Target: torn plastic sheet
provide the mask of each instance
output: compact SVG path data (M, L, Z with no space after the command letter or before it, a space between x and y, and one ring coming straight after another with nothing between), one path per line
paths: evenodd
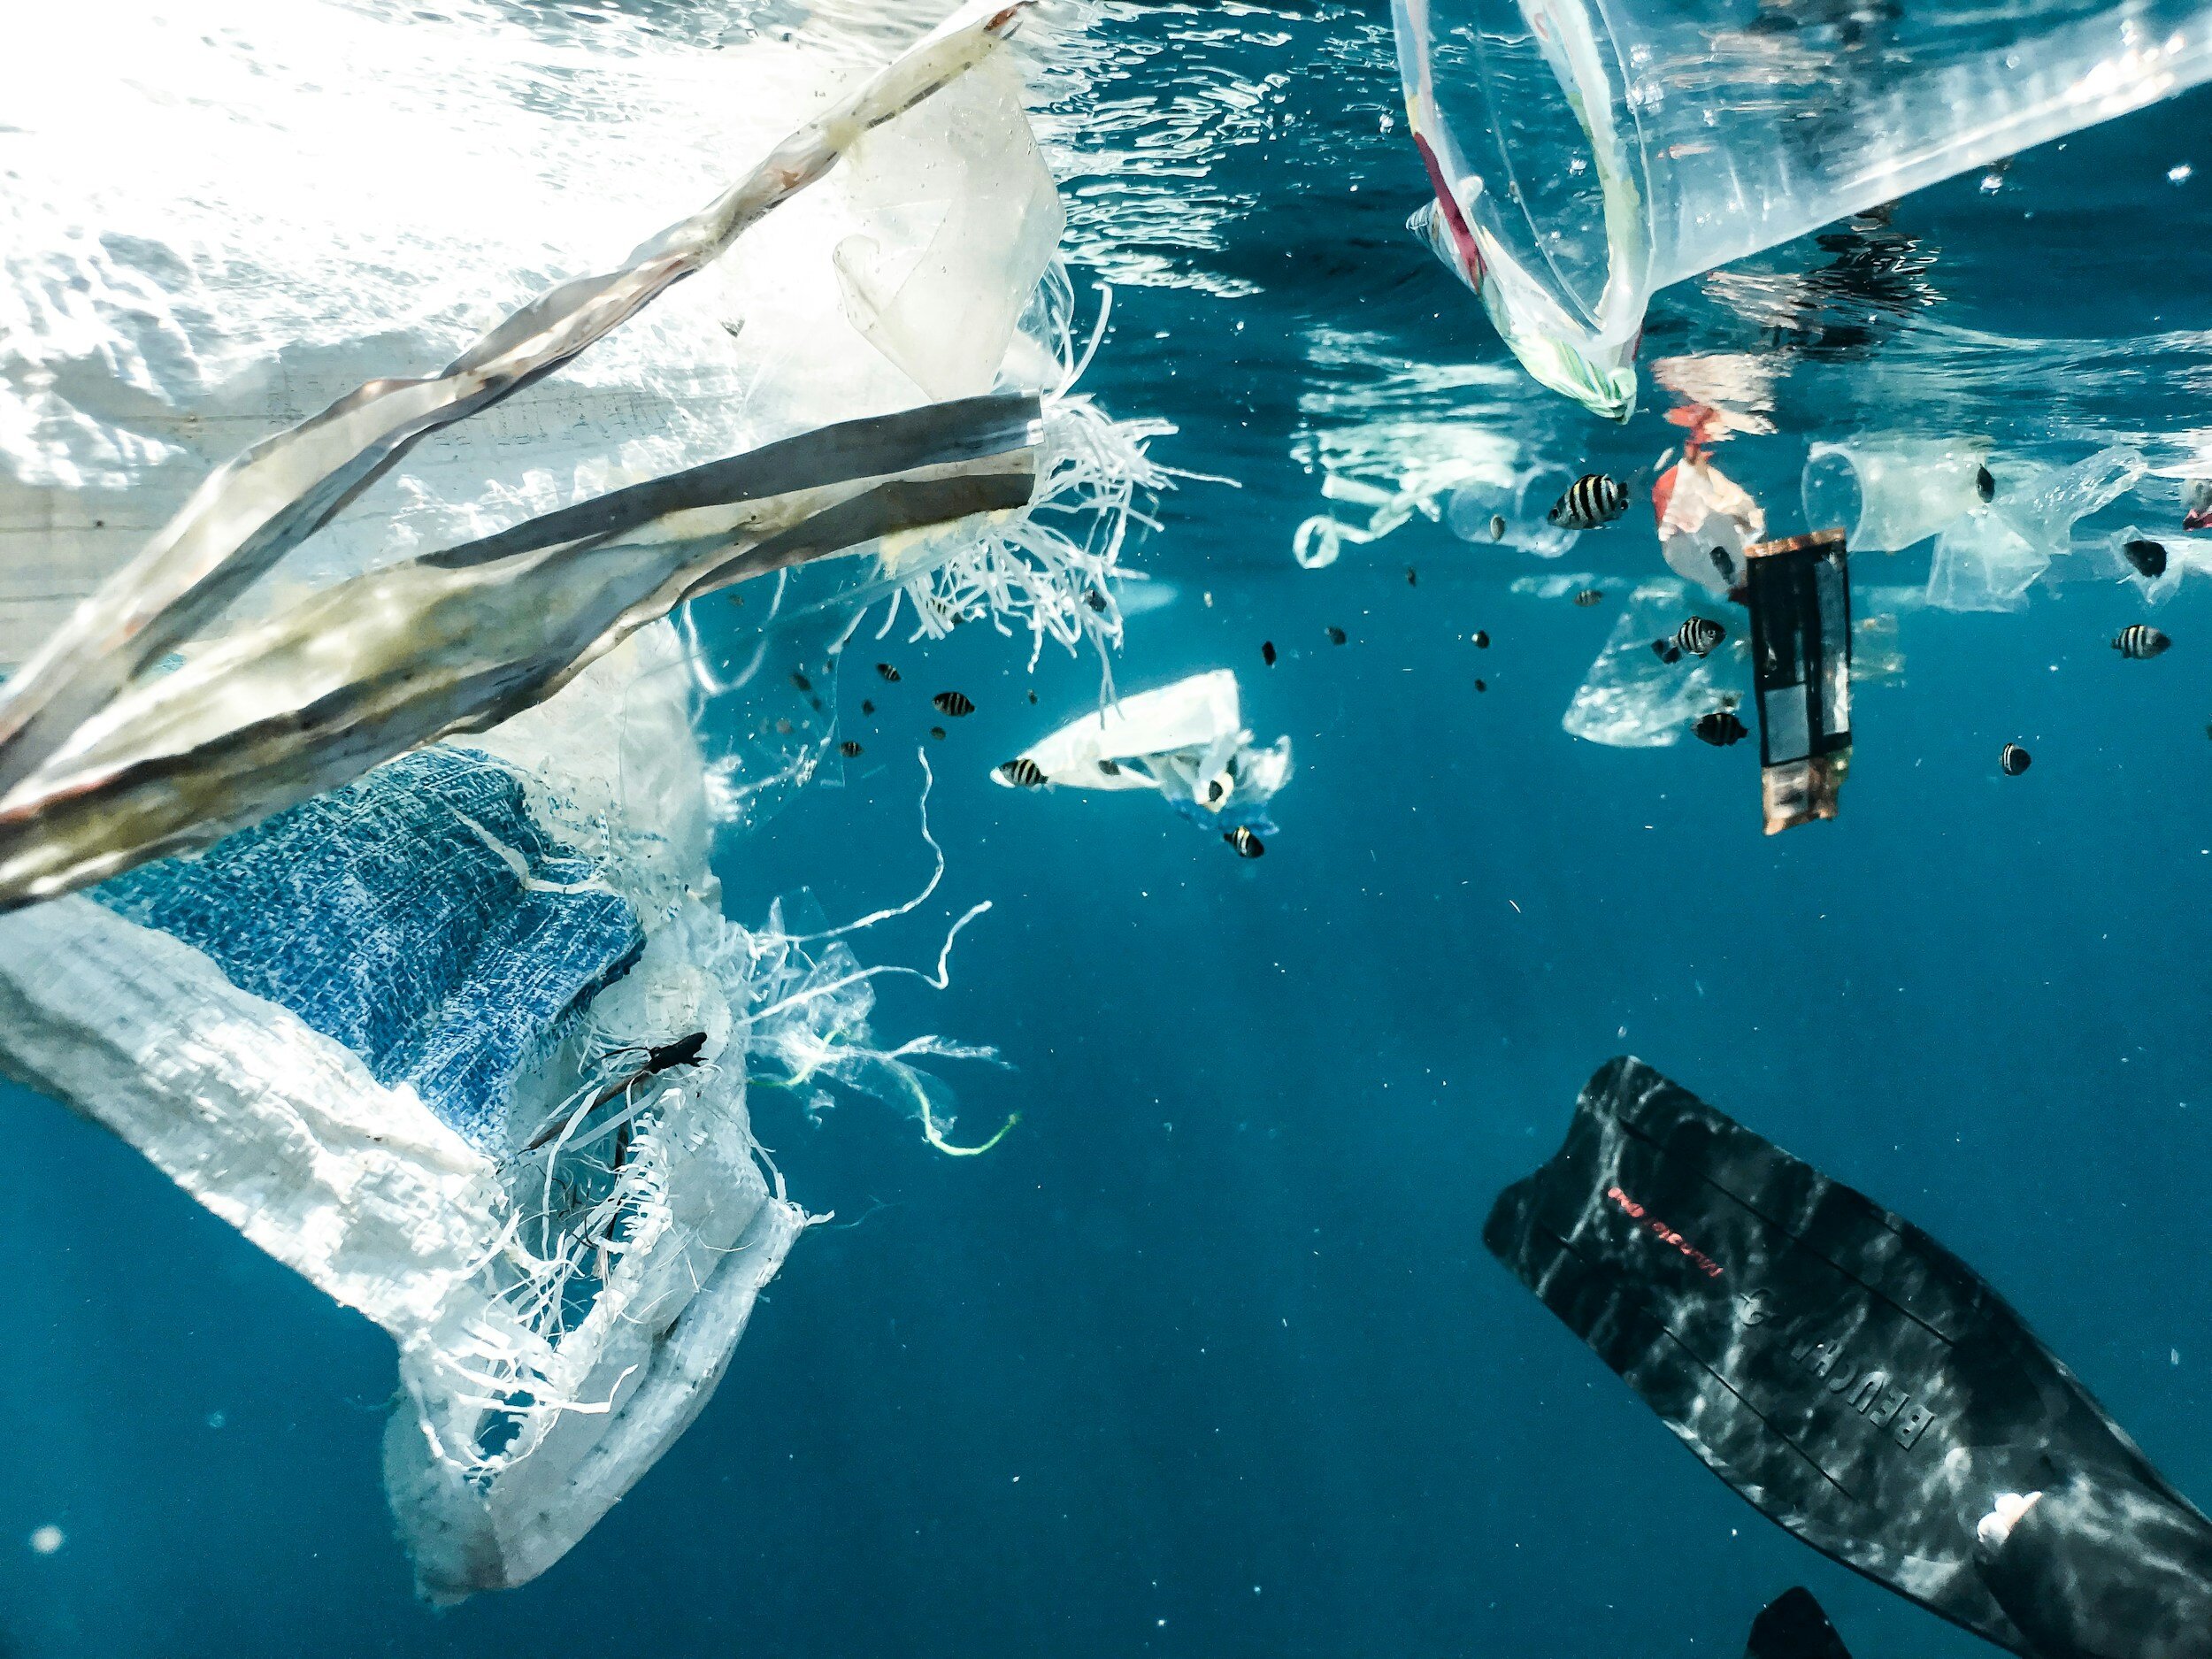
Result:
M1122 698L1059 729L1023 751L1017 760L1033 764L1046 786L1113 790L1155 789L1196 823L1225 830L1242 826L1263 835L1275 833L1264 808L1292 775L1291 743L1286 734L1271 747L1258 747L1241 720L1240 691L1233 672L1222 668ZM1016 787L1010 762L992 773L1002 786Z
M2067 468L2046 470L2024 482L2001 488L1993 504L1956 520L1939 537L1928 585L1928 603L1942 610L2007 611L2024 608L2027 589L2047 572L2055 558L2070 553L2074 522L2103 508L2135 484L2145 470L2144 456L2131 447L2113 445Z
M386 1486L425 1593L443 1599L526 1581L561 1557L664 1452L711 1394L764 1285L806 1221L761 1156L746 1114L749 1081L879 1074L902 1094L919 1088L904 1055L949 1050L928 1038L887 1052L868 1048L869 976L843 944L726 922L706 859L710 831L688 718L689 677L672 629L658 624L598 661L560 695L475 741L426 749L217 846L205 858L145 866L120 882L0 918L0 1066L115 1130L205 1206L396 1340L404 1396L385 1438Z
M699 211L640 245L618 270L553 287L485 333L440 374L422 380L374 380L302 425L254 446L211 475L146 548L65 622L12 680L0 703L0 796L19 785L86 720L145 670L211 626L232 601L427 435L542 378L619 325L664 289L718 257L748 228L827 173L862 134L895 118L972 67L1014 27L1025 0L968 6L861 88L787 138L761 165Z

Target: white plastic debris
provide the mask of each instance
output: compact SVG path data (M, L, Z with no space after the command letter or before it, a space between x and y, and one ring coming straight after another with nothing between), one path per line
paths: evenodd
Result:
M1743 549L1765 537L1765 514L1750 495L1725 476L1701 449L1694 449L1661 475L1653 491L1658 533L1665 562L1677 573L1715 596L1724 597L1744 585Z
M2110 565L2114 573L2131 584L2148 603L2160 606L2171 599L2178 591L2186 572L2212 577L2212 538L2181 535L2150 531L2131 523L2115 534L2110 541ZM2129 543L2150 541L2163 550L2165 564L2162 572L2154 577L2139 569L2123 550Z
M1847 443L1821 442L1812 445L1801 475L1801 495L1809 526L1843 528L1853 553L1899 551L1939 533L1984 503L1978 483L1991 447L1985 439L1926 439L1901 434L1873 434Z
M1253 733L1242 725L1239 688L1233 671L1219 669L1129 696L1056 731L1016 757L1033 764L1047 785L1111 790L1155 789L1196 821L1260 828L1267 803L1288 780L1292 769L1291 741L1286 734L1270 747L1255 746ZM1015 787L1011 762L992 773L1001 785Z

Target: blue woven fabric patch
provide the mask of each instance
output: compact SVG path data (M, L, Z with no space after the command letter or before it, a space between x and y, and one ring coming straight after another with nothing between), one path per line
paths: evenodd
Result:
M359 1056L380 1084L411 1083L434 1113L482 1150L503 1150L509 1092L515 1071L581 1002L630 966L644 941L638 918L622 898L592 882L591 862L545 835L526 811L520 783L503 767L472 751L435 747L380 766L350 786L283 811L196 856L151 864L92 889L89 896L127 920L169 933L210 956L237 987L280 1005Z

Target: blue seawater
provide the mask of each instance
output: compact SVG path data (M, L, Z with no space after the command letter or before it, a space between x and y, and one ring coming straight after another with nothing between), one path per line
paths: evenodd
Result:
M1421 520L1317 573L1287 560L1334 443L1379 454L1459 425L1506 429L1566 463L1633 469L1677 435L1655 406L1615 430L1519 383L1464 294L1400 228L1426 189L1404 139L1383 6L1286 0L1268 6L1118 8L1129 48L1115 119L1189 150L1183 173L1126 185L1179 211L1101 227L1102 190L1075 215L1119 253L1116 320L1088 383L1110 407L1179 421L1163 458L1243 486L1184 485L1139 551L1182 595L1133 628L1121 684L1235 666L1254 729L1299 746L1265 859L1245 863L1146 799L1002 790L986 769L1096 701L1096 664L1048 657L1034 680L986 629L898 651L903 685L838 687L838 708L868 750L719 869L737 918L803 883L839 918L906 895L929 867L912 831L918 742L939 770L933 827L951 855L943 904L870 934L871 959L931 960L946 916L987 895L944 994L887 981L879 1025L997 1042L1015 1069L957 1076L965 1122L1024 1121L988 1157L938 1157L893 1113L755 1095L757 1125L796 1193L843 1224L800 1241L703 1417L582 1546L539 1583L439 1614L415 1603L376 1479L390 1348L90 1125L12 1093L0 1495L0 1652L127 1659L607 1654L788 1659L1355 1659L1365 1655L1669 1659L1739 1653L1751 1614L1788 1584L1810 1586L1863 1656L1970 1659L1982 1646L1793 1543L1729 1494L1481 1248L1490 1200L1555 1148L1581 1081L1609 1054L1636 1052L1743 1122L1926 1227L1991 1279L2184 1491L2212 1502L2212 603L2192 588L2156 616L2176 649L2124 663L2106 644L2142 607L2108 582L2040 591L2016 615L1901 614L1902 677L1860 687L1855 764L1837 821L1763 837L1752 747L1596 748L1559 723L1614 614L1511 593L1507 565ZM2212 97L2200 92L2018 159L1994 193L1966 178L1898 204L1892 224L1932 261L1857 357L1697 285L1661 296L1644 356L1763 355L1778 374L1777 434L1734 441L1721 460L1785 516L1806 442L1873 425L1986 433L2010 456L2070 461L2118 436L2188 445L2212 394ZM1658 572L1648 539L1614 531L1571 558L1604 587ZM978 711L932 742L926 695L961 687ZM1754 261L1766 273L1815 271L1838 256L1809 242ZM1924 578L1926 551L1863 560L1862 580ZM51 1521L67 1545L39 1557L19 1540ZM2033 749L2026 776L1998 772L2007 740Z

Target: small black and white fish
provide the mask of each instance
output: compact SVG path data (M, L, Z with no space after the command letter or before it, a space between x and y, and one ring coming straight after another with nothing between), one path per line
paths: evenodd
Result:
M887 662L879 662L876 666L878 673L886 682L895 683L901 680L901 673L896 667Z
M1681 625L1673 635L1655 642L1654 648L1665 661L1673 662L1685 653L1702 658L1724 640L1727 634L1724 626L1708 618L1694 615Z
M813 684L803 672L794 671L789 677L791 682L801 693L811 693Z
M1985 465L1978 465L1975 480L1976 494L1985 504L1993 501L1996 487L1993 476Z
M2110 643L2126 660L2146 659L2156 657L2169 649L2172 642L2168 635L2153 626L2139 623L2125 626Z
M1488 529L1490 540L1494 543L1502 541L1509 526L1506 519L1502 514L1494 514L1489 522Z
M1276 664L1278 657L1277 650L1271 641L1263 641L1261 653L1265 666L1272 667Z
M1263 840L1248 827L1240 826L1224 833L1224 839L1236 852L1240 858L1253 859L1263 856L1265 849Z
M1326 629L1328 638L1333 645L1344 645L1347 641L1347 634L1341 627L1332 626Z
M1085 602L1094 612L1102 613L1107 608L1107 602L1104 595L1096 589L1093 588L1087 591L1085 597Z
M1578 607L1586 608L1597 605L1604 597L1602 590L1593 588L1580 590L1572 596L1572 603Z
M2162 543L2147 539L2130 540L2122 545L2122 552L2130 565L2146 579L2154 580L2162 576L2168 567L2168 553Z
M2027 771L2032 764L2032 757L2027 749L2016 743L2008 742L2001 747L1999 760L2001 769L2007 777L2016 777Z
M1490 638L1486 630L1478 630L1471 637L1471 641L1477 649L1488 649L1490 642Z
M929 730L929 734L933 740L941 741L945 739L947 735L945 729L941 726L933 726Z
M864 751L862 744L856 741L849 739L841 741L839 746L841 754L849 758L860 757Z
M875 711L874 706L872 701L864 699L861 705L861 711L864 716L872 716Z
M1548 521L1555 526L1580 531L1598 528L1620 517L1627 509L1629 495L1625 488L1608 475L1592 472L1577 479L1548 511Z
M933 706L941 713L950 718L963 718L972 713L975 706L970 698L958 690L934 693L931 700Z
M1097 764L1100 773L1109 776L1120 776L1122 769L1113 758L1101 758Z
M1740 585L1734 564L1724 547L1717 545L1710 549L1709 557L1717 572L1732 589Z
M1473 683L1474 689L1478 694L1486 692L1486 682L1483 680L1478 677Z
M1045 774L1034 760L1027 757L1021 757L1002 764L998 768L1001 776L1012 785L1022 787L1036 787L1045 783Z
M1747 729L1732 710L1724 709L1710 712L1700 718L1694 725L1694 733L1701 741L1716 747L1728 747L1748 736Z

